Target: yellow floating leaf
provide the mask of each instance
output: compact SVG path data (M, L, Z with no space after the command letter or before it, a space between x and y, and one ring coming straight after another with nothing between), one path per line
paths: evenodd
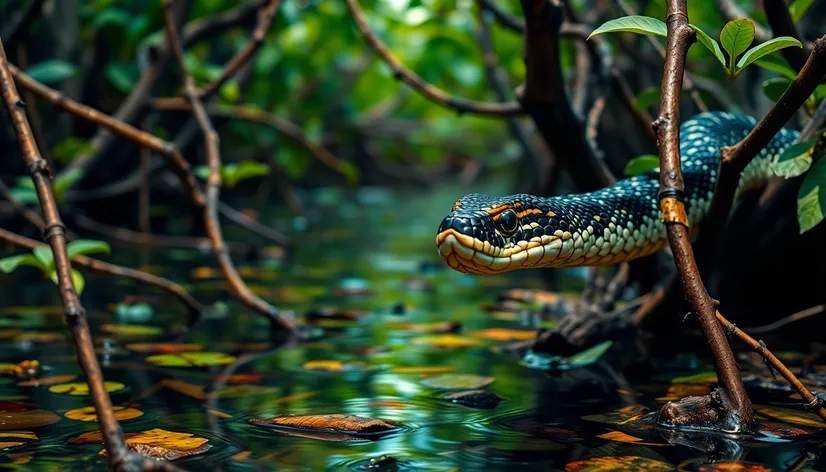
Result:
M97 421L97 416L93 406L74 409L69 411L64 414L65 417L73 420L84 421ZM122 421L136 418L142 416L144 413L138 409L119 406L114 406L113 410L115 417L118 421Z
M0 449L5 449L18 446L25 444L21 442L0 442Z
M442 335L432 335L417 337L410 340L412 344L432 347L445 348L472 347L480 346L480 342L476 339L452 334L444 334Z
M535 338L537 333L533 330L518 330L499 328L492 328L488 329L480 330L468 333L469 336L498 341L511 341L530 340Z
M238 359L234 356L219 352L208 352L202 351L199 352L163 354L153 355L146 358L147 362L154 365L168 367L202 367L231 364Z
M460 331L462 325L459 321L445 321L444 322L428 323L388 323L389 327L406 331L420 333L448 333Z
M231 459L240 461L248 459L251 455L253 451L242 451L232 456Z
M208 267L202 266L203 267L198 267L192 270L189 277L196 279L221 278L223 275L219 270Z
M136 337L151 336L163 334L164 330L159 327L143 325L111 324L105 324L100 327L101 331L109 334L130 337Z
M675 467L665 462L638 456L605 456L603 457L595 457L583 460L568 463L565 467L566 472L593 472L614 471L663 472L675 470Z
M174 432L156 428L138 433L131 433L124 435L125 441L129 449L141 455L170 461L206 452L210 447L206 438L197 437L190 433ZM106 456L105 449L98 454Z
M17 383L17 386L26 387L32 387L52 385L62 383L70 382L78 376L71 374L66 374L64 375L60 375L38 378L24 381Z
M199 344L185 344L163 343L131 343L126 344L126 348L133 351L138 352L161 354L167 354L185 352L194 352L203 350L203 346Z
M8 328L6 329L0 329L0 339L10 339L15 337L19 335L23 332L23 330L18 328Z
M4 363L0 363L0 374L5 375L9 375L13 373L15 368L18 364Z
M0 431L0 438L17 438L34 440L38 440L38 436L34 432L30 431Z
M9 465L23 465L28 463L32 460L34 456L34 452L22 452L20 453L12 453L6 454L6 458L7 457L13 461Z
M83 382L75 382L71 383L67 383L54 385L49 388L49 391L53 393L64 394L75 396L89 395L89 388L87 383ZM104 384L105 390L109 393L118 391L124 389L125 385L118 382L106 381Z
M423 366L419 367L413 366L401 366L392 368L390 372L397 374L407 374L430 375L441 374L455 371L458 368L451 366Z
M327 370L338 371L342 370L344 365L341 361L331 360L316 360L312 361L308 361L303 364L303 368L307 369L316 370Z
M596 437L617 442L628 443L639 445L654 446L673 446L673 444L665 443L653 443L645 442L642 438L638 438L625 433L620 431L611 431Z
M818 416L811 413L790 409L760 405L753 405L754 411L762 415L767 416L785 422L805 426L820 428L826 428L826 423Z

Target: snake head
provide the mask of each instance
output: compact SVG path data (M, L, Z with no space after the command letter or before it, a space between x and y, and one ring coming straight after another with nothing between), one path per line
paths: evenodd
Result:
M558 218L554 221L555 214L550 208L548 199L540 200L532 195L515 195L498 198L480 194L470 194L457 201L450 212L442 221L439 227L436 242L440 255L445 262L457 271L475 274L493 274L521 268L533 267L540 262L545 266L550 265L552 258L545 254L545 244L552 245L554 240L559 239L555 245L561 247L561 237L552 236L558 227L567 225ZM552 235L545 235L550 230Z

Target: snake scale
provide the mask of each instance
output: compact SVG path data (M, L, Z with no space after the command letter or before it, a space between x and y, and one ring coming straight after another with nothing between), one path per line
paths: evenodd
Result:
M480 194L469 194L458 200L439 226L436 242L440 256L454 270L472 274L493 274L528 268L591 266L614 264L649 255L663 248L667 243L665 229L660 220L658 169L618 181L613 185L597 191L580 194L546 197L524 194L496 197ZM721 148L740 142L758 123L754 118L740 113L706 112L694 116L680 126L680 149L685 191L685 204L690 227L694 228L707 212L713 194ZM773 174L773 167L782 151L793 143L799 134L795 131L783 128L746 168L741 176L737 193L761 185Z

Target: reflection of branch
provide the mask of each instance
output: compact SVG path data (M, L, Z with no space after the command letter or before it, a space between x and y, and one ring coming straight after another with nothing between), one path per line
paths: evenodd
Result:
M72 262L78 266L85 267L97 272L130 279L168 291L188 307L193 316L204 312L204 307L196 300L181 286L167 279L134 269L120 266L81 255L72 258ZM10 244L31 250L43 243L0 229L0 240Z
M437 104L447 108L453 109L460 113L468 112L478 114L492 116L507 116L523 113L522 108L518 103L514 102L500 104L496 103L470 101L454 97L430 84L413 72L404 67L401 63L370 28L363 12L358 4L357 0L347 0L347 5L354 20L366 42L376 51L392 70L395 78L403 81L425 97Z
M739 369L727 340L716 318L716 302L711 299L704 286L694 259L688 236L688 223L683 201L684 189L681 167L679 118L680 114L680 100L687 50L695 39L695 31L689 26L685 0L667 0L667 45L662 85L660 114L653 124L657 133L660 158L660 200L662 219L687 300L699 323L712 352L716 372L727 398L723 403L728 415L741 429L748 429L754 421L753 410L739 374Z
M773 355L762 341L758 341L745 333L727 320L717 311L716 316L727 332L736 336L747 344L787 381L817 414L824 420L826 420L826 407L823 406L823 401L811 393L782 362Z
M217 78L199 89L198 94L200 99L204 99L215 93L225 82L233 77L241 67L249 61L260 47L265 39L271 25L274 17L281 3L281 0L268 0L267 5L260 8L258 23L250 38L249 42L228 61L225 67Z
M203 133L209 169L206 192L206 205L204 209L204 217L207 233L212 244L213 252L233 294L248 307L268 317L275 326L292 330L296 328L293 320L280 311L251 292L235 268L222 237L217 210L221 183L221 163L219 151L219 139L198 96L198 91L184 61L184 53L177 33L172 10L173 0L164 0L164 22L167 45L172 51L184 82L186 94L193 108L193 112Z
M50 179L50 169L40 155L29 124L23 112L23 104L9 69L5 52L0 42L0 90L20 145L22 156L35 187L45 224L44 237L52 251L64 316L74 341L78 362L84 374L96 415L102 431L103 441L110 460L110 467L114 469L127 468L139 461L144 463L147 470L153 467L148 460L140 458L127 449L120 427L115 417L95 352L85 313L75 290L65 236L66 231L59 214ZM178 470L173 465L158 466L174 470Z

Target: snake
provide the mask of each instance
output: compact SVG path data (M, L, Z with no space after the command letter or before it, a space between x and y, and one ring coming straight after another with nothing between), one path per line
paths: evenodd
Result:
M666 229L660 218L659 197L659 167L618 181L612 185L592 192L545 197L528 194L497 196L473 193L464 196L454 203L449 214L441 220L435 242L441 259L455 271L479 275L497 274L521 269L611 265L634 260L657 252L667 245ZM693 235L708 210L716 182L721 149L738 143L750 133L758 122L754 117L738 112L712 111L694 115L682 123L679 128L681 164L685 188L684 202L689 228ZM798 132L783 127L746 167L741 174L736 195L738 199L745 191L763 186L773 175L780 154L797 140Z

